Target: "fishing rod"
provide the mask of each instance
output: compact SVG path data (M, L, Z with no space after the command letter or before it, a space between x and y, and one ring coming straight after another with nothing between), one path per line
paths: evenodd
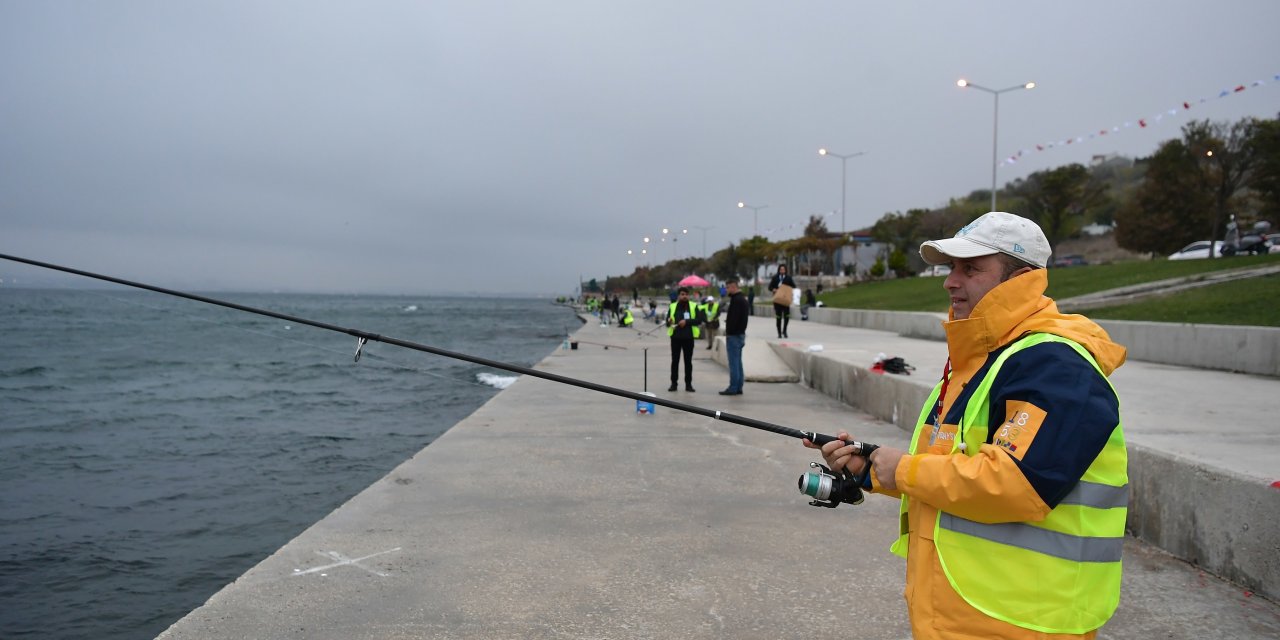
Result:
M7 254L0 254L1 259L177 297L349 335L358 339L353 361L359 362L364 345L370 341L379 342L586 389L658 405L735 424L799 439L806 439L820 446L839 439L829 435L800 430L755 419L608 386L405 340L204 296ZM823 470L808 473L800 477L798 484L800 491L814 498L811 505L835 508L841 503L858 504L862 502L862 489L870 471L870 463L858 477L844 472L835 472L817 463L811 463L811 468ZM855 447L855 454L868 458L878 445L853 441L846 443Z

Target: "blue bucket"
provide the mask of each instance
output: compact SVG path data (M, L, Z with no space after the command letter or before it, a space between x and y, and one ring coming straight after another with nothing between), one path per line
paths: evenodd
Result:
M636 413L643 415L653 415L656 410L655 403L638 400L636 402ZM656 394L649 392L642 392L642 395L656 397Z

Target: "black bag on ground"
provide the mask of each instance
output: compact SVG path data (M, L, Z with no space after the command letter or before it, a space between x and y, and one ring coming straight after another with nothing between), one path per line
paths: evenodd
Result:
M911 371L915 371L915 367L906 363L904 359L900 357L892 357L883 361L883 367L884 371L889 373L910 375Z

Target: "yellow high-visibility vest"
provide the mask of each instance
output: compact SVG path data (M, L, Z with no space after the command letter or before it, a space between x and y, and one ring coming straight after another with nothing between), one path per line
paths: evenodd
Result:
M943 570L953 589L973 607L992 617L1022 627L1046 633L1079 634L1099 628L1112 616L1120 600L1121 558L1128 502L1127 453L1121 424L1117 424L1103 449L1073 489L1042 521L988 524L972 521L940 511L934 526L934 542ZM1034 333L1015 342L998 356L967 402L951 452L976 456L989 431L990 389L1003 363L1017 351L1046 342L1059 342L1070 346L1105 377L1092 355L1078 343L1052 334ZM914 455L930 412L936 404L941 386L940 381L926 401L911 442L910 453ZM908 496L903 495L900 506L900 536L891 549L894 553L906 557Z
M668 317L670 325L666 328L668 337L672 336L676 327L674 326L680 320L675 317L676 309L679 301L670 303ZM698 304L689 300L688 307L692 322L698 311ZM700 327L696 324L692 326L692 335L695 340L699 338L701 334Z

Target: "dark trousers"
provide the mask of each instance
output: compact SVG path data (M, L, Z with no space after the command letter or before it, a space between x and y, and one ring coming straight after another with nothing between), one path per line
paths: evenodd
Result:
M674 386L678 382L679 366L681 355L683 353L684 371L684 378L686 386L691 385L692 373L692 361L695 341L691 338L671 338L671 382Z

